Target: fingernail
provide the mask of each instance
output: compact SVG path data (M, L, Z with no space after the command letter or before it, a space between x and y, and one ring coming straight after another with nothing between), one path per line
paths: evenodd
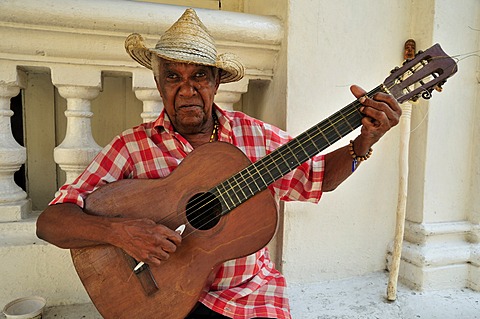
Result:
M360 112L364 112L363 111L365 107L362 106L359 110Z
M362 97L358 98L358 100L360 103L364 103L366 100L366 96L360 96Z

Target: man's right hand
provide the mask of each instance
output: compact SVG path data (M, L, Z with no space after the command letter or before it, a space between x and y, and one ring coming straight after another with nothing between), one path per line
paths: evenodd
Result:
M167 259L171 253L175 252L177 247L182 242L182 237L175 231L148 219L138 219L115 217L102 217L86 214L78 205L70 203L51 205L40 215L37 221L37 236L61 248L74 249L94 246L104 244L110 244L118 247L134 258L152 266L159 265L162 261Z
M152 266L158 265L163 261L168 259L171 253L175 252L177 248L181 243L182 239L181 235L161 224L157 224L153 221L149 219L140 219L126 220L118 217L118 221L112 221L111 232L109 242L113 245L122 248L128 254L137 260L148 264Z

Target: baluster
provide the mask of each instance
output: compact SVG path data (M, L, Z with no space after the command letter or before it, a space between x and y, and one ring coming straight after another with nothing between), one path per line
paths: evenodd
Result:
M143 89L134 89L136 97L143 103L143 111L141 115L143 122L148 122L156 120L160 114L163 108L163 102L159 93L156 88L153 89L145 88Z
M247 92L248 86L248 79L244 78L238 82L222 84L219 89L215 97L215 103L224 109L229 110L233 110L233 105L240 100L242 94Z
M91 128L91 118L93 114L91 111L91 100L97 97L100 91L101 75L100 71L91 68L73 67L66 67L52 69L52 82L58 89L59 94L67 100L67 109L64 114L67 118L67 125L65 138L60 145L55 148L54 153L54 160L66 174L66 183L71 183L85 168L102 148L93 139Z
M132 86L136 96L143 104L143 111L141 115L143 122L147 122L156 120L163 108L163 102L156 86L153 75L153 72L144 68L140 68L133 71L132 78Z
M0 68L0 172L0 222L13 221L18 221L25 217L30 210L30 202L27 198L27 194L14 182L14 174L26 160L26 149L17 143L13 136L10 119L14 113L10 108L10 100L20 92L20 88L24 88L26 83L26 75L22 72L16 70L16 65L1 63Z

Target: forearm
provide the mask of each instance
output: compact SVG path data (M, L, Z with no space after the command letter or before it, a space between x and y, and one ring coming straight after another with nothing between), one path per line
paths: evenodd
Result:
M71 203L65 203L50 206L40 215L37 221L37 236L42 239L59 247L68 249L85 247L111 243L112 225L112 219L89 215L83 212L79 206Z
M333 151L325 155L325 168L324 177L322 185L322 192L334 191L341 183L347 179L360 164L359 160L353 168L353 158L350 152L350 148L348 145ZM362 156L368 153L371 146L372 145L361 136L361 135L355 139L353 145L355 154Z

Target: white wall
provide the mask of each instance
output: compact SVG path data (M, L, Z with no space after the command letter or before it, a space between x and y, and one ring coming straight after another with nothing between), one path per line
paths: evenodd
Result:
M348 89L351 84L359 84L368 91L382 82L392 68L402 63L404 42L409 38L409 17L412 10L408 1L316 1L299 0L290 2L287 30L288 34L288 73L287 128L290 133L297 134L317 123L354 100ZM292 203L286 205L283 271L290 282L308 282L341 277L347 277L384 269L387 245L393 238L397 196L398 128L394 129L375 146L373 156L359 168L357 172L334 192L324 194L319 205ZM358 130L336 143L335 148L348 144L348 140L359 134Z

